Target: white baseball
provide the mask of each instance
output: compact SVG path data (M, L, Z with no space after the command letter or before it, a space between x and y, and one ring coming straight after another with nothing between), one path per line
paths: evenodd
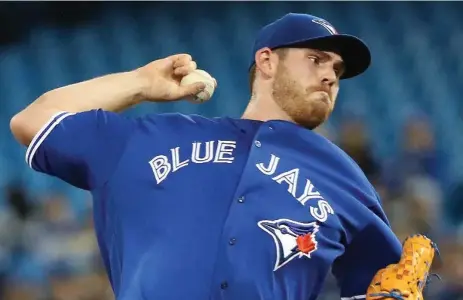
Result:
M208 73L204 70L196 69L187 75L183 77L180 83L181 86L188 85L198 82L202 82L206 85L205 89L194 96L191 100L195 102L199 102L201 103L209 100L212 96L214 92L215 88L215 81L213 77Z

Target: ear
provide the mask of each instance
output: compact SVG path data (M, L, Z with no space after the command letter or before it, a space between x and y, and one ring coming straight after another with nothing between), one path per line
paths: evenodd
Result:
M271 49L267 47L266 47L257 51L255 55L255 59L256 69L259 70L264 77L269 78L273 77L276 72L278 63L277 56L275 53L273 53Z

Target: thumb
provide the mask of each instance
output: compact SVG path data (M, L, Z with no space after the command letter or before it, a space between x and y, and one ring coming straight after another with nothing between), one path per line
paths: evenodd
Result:
M191 84L179 87L179 97L186 97L190 96L192 97L194 96L205 89L206 87L205 83L201 82L196 82Z

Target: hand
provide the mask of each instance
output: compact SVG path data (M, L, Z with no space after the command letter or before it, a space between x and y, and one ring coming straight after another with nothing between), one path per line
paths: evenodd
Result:
M425 285L429 283L428 277L430 269L432 265L435 254L439 254L436 244L424 235L417 234L408 237L403 244L402 254L400 259L397 263L389 265L383 269L377 271L368 288L366 294L366 300L389 300L396 299L419 300L424 300L422 295Z
M186 86L180 86L180 80L198 67L196 63L189 54L177 54L161 59L152 62L134 71L146 82L146 87L143 92L144 99L155 102L172 101L189 98L195 95L205 89L205 83L196 83Z

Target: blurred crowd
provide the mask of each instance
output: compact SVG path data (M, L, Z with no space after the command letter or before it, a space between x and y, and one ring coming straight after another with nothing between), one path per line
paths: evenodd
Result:
M68 200L65 196L51 191L46 195L31 195L19 184L12 184L5 189L7 204L6 208L0 211L0 299L9 300L110 300L112 296L105 273L99 255L98 248L93 228L91 205L82 216L78 216L72 209ZM90 203L90 199L81 199Z
M31 195L17 183L5 188L7 207L0 211L0 243L1 299L8 300L99 300L112 299L112 294L99 255L92 224L91 199L81 199L88 202L88 209L84 216L76 216L65 196L51 191L46 195ZM444 201L444 195L440 168L444 165L434 146L434 138L431 124L424 118L411 119L404 125L401 152L384 162L379 162L371 151L366 125L358 118L350 118L341 125L337 131L322 127L316 130L338 145L354 159L377 189L394 230L400 240L413 233L424 233L438 242L441 255L441 262L437 262L435 270L444 280L429 283L426 299L453 300L463 299L463 244L458 228L462 219L462 209L455 206L460 202L462 186L457 186L447 198L456 205L448 208ZM322 299L337 299L336 288L333 279L329 278Z

